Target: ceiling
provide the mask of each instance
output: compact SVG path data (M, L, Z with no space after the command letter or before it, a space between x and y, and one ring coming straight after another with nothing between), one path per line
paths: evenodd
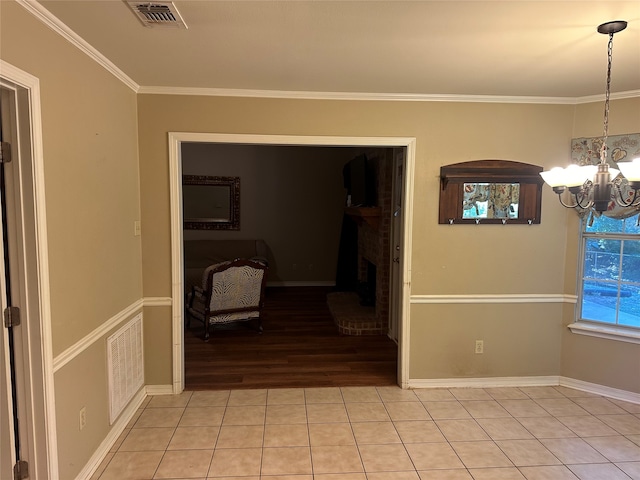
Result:
M627 29L615 35L611 91L640 95L640 1L554 1L480 1L330 1L324 0L252 1L174 0L189 29L144 27L123 0L42 0L38 2L108 59L141 87L325 93L363 95L388 95L392 97L477 96L577 98L604 94L605 87L608 37L596 32L597 25L612 20L627 20Z

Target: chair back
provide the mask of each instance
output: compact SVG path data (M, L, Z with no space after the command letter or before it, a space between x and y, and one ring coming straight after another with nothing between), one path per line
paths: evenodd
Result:
M260 263L242 259L238 259L231 262L226 262L212 269L208 272L206 283L207 301L210 312L225 312L258 309L262 307L266 277L266 266Z

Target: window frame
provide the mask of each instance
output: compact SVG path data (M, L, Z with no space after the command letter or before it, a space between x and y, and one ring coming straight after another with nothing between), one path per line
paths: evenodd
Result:
M572 332L587 335L640 344L640 327L619 324L619 301L616 306L616 323L582 318L584 293L585 277L585 269L587 250L586 246L589 239L603 239L619 241L623 242L627 240L640 241L640 233L625 233L587 232L588 216L584 216L580 223L580 230L578 256L577 295L574 323L568 325ZM616 285L626 283L619 277L623 273L619 270ZM636 221L636 214L626 220L632 222ZM625 251L621 243L621 252ZM624 256L620 261L622 266Z

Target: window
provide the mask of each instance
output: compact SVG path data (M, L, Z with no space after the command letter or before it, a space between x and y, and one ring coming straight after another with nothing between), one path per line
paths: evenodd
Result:
M640 329L640 237L639 214L622 220L603 216L594 219L591 225L585 219L581 236L582 271L579 303L580 307L579 319L608 325Z

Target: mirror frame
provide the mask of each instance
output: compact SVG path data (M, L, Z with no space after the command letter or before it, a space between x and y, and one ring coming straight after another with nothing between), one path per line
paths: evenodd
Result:
M240 230L240 177L227 177L215 176L193 175L183 175L182 180L182 185L195 185L217 187L223 186L230 188L230 196L229 221L222 221L214 219L194 219L185 216L185 212L183 210L183 228L190 230Z
M519 162L504 160L475 160L442 166L440 170L439 224L539 224L541 220L541 201L543 180L539 174L544 168L535 165ZM520 187L518 207L519 218L515 219L507 218L463 218L463 188L465 183L492 183L507 184L518 183Z

